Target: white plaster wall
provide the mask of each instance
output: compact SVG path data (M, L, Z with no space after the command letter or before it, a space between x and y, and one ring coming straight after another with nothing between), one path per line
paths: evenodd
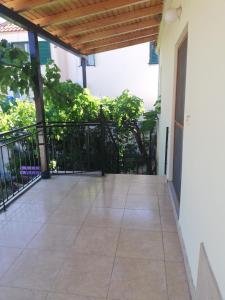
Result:
M148 43L138 45L116 50L106 52L95 55L96 66L87 66L87 86L95 96L100 97L106 96L115 97L121 94L123 90L128 89L134 94L138 96L144 100L145 109L151 109L158 96L158 65L149 65L149 43ZM82 84L82 71L80 65L80 59L73 55L63 50L59 51L57 46L57 49L53 49L53 58L62 70L62 79L70 79L81 84ZM66 71L63 70L66 64Z
M87 67L87 78L88 86L94 95L101 97L106 96L115 97L121 94L123 90L128 89L134 94L138 96L144 100L145 108L150 109L158 97L158 65L149 65L149 43L148 43L138 45L102 53L96 55L96 67Z
M179 221L185 245L194 283L196 286L200 245L203 241L213 271L222 294L225 300L225 187L224 180L225 158L225 140L224 136L225 128L225 86L224 82L225 74L225 37L224 33L225 23L225 0L184 0L182 1L166 1L165 7L182 5L183 9L181 20L169 25L162 24L160 40L161 64L161 78L162 112L160 122L159 153L159 172L163 173L165 142L165 127L170 125L168 179L172 179L173 127L174 95L176 44L186 27L188 25L188 51L186 97L183 154L183 163L180 216Z

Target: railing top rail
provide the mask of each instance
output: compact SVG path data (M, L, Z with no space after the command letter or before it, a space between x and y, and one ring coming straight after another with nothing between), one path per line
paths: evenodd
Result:
M38 127L41 123L34 123L36 124L31 124L31 125L18 128L3 132L0 133L0 138L1 138L7 135L15 133L21 131L34 127Z

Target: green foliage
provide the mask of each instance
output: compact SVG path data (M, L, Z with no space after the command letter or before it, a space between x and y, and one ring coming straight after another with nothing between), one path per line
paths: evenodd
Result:
M153 131L155 127L158 120L158 115L160 114L161 110L161 99L159 98L155 103L152 110L148 111L143 114L143 120L141 123L141 128L142 132L149 132Z
M8 89L14 92L18 92L21 94L28 94L30 86L33 86L31 78L31 65L28 58L28 54L24 51L18 48L13 47L13 45L5 40L1 40L0 43L0 97L4 99L7 95Z
M60 69L51 61L46 66L46 71L45 75L43 79L44 89L44 94L46 113L46 119L49 121L88 121L96 119L98 115L99 111L100 100L90 94L90 93L87 89L83 89L80 85L73 82L69 80L62 82L60 74Z
M131 94L128 90L124 90L120 96L114 99L109 99L111 98L106 97L101 100L101 104L103 105L104 114L106 117L106 119L112 120L117 122L117 124L121 127L124 122L128 122L132 120L136 120L140 118L144 111L143 106L143 100L136 96Z
M9 130L13 128L18 128L30 125L34 123L35 123L35 108L34 103L27 100L22 100L16 99L15 101L15 105L11 104L9 109L8 109L7 113L4 113L0 107L0 132Z

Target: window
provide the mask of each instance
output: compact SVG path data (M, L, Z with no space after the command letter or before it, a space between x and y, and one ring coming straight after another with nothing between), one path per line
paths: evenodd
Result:
M93 54L89 55L87 57L87 66L95 66L95 55Z
M46 41L41 41L37 42L39 43L40 63L42 65L43 65L47 64L48 60L52 59L51 58L51 56L50 43ZM25 51L29 53L29 46L28 42L15 42L13 43L14 47L20 48L20 49Z
M93 54L89 55L87 57L87 66L95 66L95 55Z
M154 43L150 42L150 53L149 64L159 64L159 57L157 53L156 52L156 48Z

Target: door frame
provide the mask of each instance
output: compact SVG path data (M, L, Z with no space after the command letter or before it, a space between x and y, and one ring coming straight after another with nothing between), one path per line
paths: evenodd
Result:
M188 23L184 28L177 41L175 45L174 54L174 73L173 84L172 109L170 127L171 128L170 133L170 151L169 160L168 177L170 192L171 192L175 207L178 216L179 216L180 202L177 197L173 184L173 169L174 155L174 151L175 125L174 127L175 121L176 97L177 80L178 62L178 51L181 45L187 37L188 40ZM184 110L184 123L185 121L185 108ZM189 68L186 68L186 76L187 74L187 69ZM181 180L181 188L182 186L182 178ZM182 187L181 190L182 192ZM182 198L181 196L180 199Z

